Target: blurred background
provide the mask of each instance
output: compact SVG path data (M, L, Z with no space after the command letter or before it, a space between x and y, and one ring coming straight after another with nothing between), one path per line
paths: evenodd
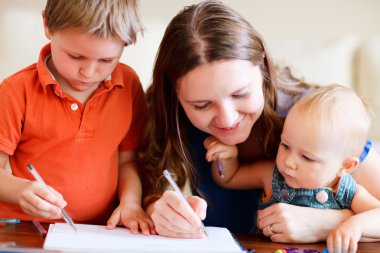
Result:
M296 76L308 82L322 84L339 83L355 89L362 97L366 99L374 110L375 116L371 133L371 139L380 140L380 133L377 129L380 125L380 46L380 1L375 0L225 0L223 2L235 9L248 19L252 24L263 36L269 48L269 52L278 64L284 64L290 66ZM48 42L43 34L41 12L45 6L46 0L0 0L0 80L29 65L37 60L41 47ZM199 2L194 0L140 0L140 12L146 29L143 37L139 37L136 45L127 47L122 57L122 61L136 70L145 89L150 84L155 55L166 26L178 11L189 5Z

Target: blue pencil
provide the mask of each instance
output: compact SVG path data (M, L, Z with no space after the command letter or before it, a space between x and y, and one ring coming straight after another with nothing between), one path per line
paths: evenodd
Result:
M0 218L0 223L14 224L19 223L20 223L20 219L14 218Z

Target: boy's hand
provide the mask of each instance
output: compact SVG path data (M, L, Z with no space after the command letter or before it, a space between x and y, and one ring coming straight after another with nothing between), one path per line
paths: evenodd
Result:
M57 219L62 217L61 208L65 207L68 204L64 200L61 194L49 186L47 188L46 186L34 181L29 181L31 182L26 183L26 187L21 191L19 198L19 203L22 210L26 213L35 216L52 219Z
M107 229L114 229L118 225L123 225L131 230L132 234L137 234L140 229L143 234L148 235L152 234L156 234L156 232L152 221L138 203L129 203L127 204L120 204L114 211L107 223Z
M206 160L209 162L216 160L217 154L219 154L220 159L225 159L225 160L233 158L236 158L238 154L238 150L236 146L237 145L227 145L223 143L217 139L213 136L210 136L204 140L204 145L207 150L206 155Z
M327 243L328 251L333 253L338 252L344 252L353 253L357 251L358 243L361 237L362 233L360 228L360 224L357 224L353 219L348 219L346 222L342 223L339 227L335 229L330 232L327 239Z

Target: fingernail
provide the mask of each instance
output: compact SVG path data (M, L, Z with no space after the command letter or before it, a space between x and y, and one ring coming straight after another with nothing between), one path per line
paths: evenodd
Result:
M202 213L202 220L206 218L206 212L207 214L206 210L203 210Z

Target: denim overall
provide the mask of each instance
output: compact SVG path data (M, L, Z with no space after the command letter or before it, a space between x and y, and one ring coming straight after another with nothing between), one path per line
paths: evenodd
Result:
M279 172L277 166L275 166L272 179L272 196L270 200L264 203L260 200L259 206L259 210L261 210L276 203L286 203L294 205L322 209L350 209L351 205L356 189L356 181L348 174L341 177L335 196L332 188L328 188L304 189L305 188L294 189L288 186L285 181L283 176ZM325 191L328 197L327 201L323 203L320 203L315 196L321 191Z
M307 189L303 188L295 189L288 186L283 176L279 172L277 166L275 166L272 178L272 197L267 202L263 202L260 200L258 208L260 210L277 203L285 203L293 205L323 209L350 209L353 198L357 187L354 179L348 174L341 177L339 183L336 194L334 196L334 189L325 187L326 188ZM327 195L326 201L322 203L317 200L317 194L323 190ZM257 232L257 228L252 228L251 232Z

